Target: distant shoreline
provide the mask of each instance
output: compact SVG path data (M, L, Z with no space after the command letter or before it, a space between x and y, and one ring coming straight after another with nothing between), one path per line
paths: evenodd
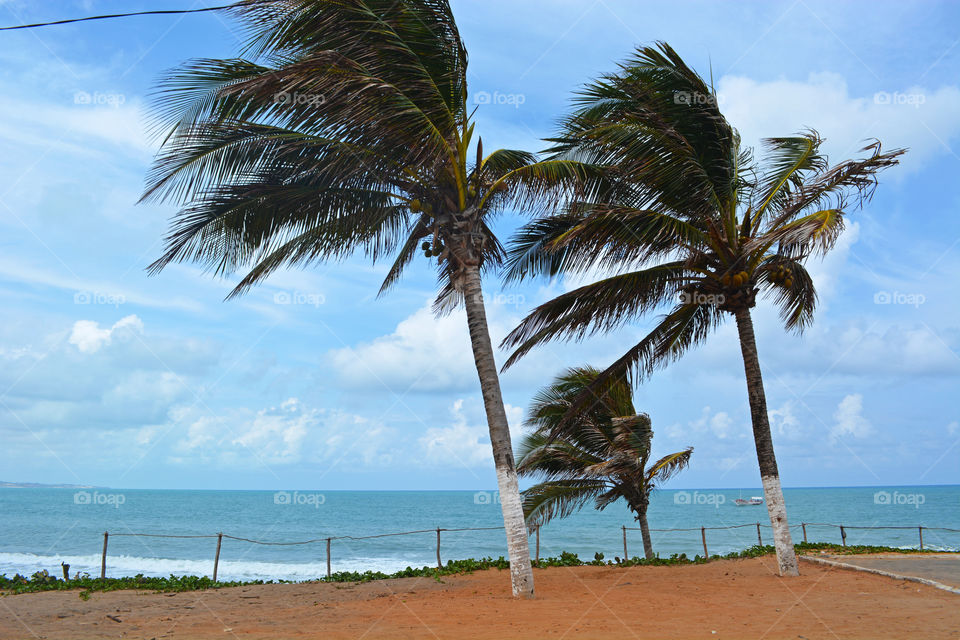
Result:
M28 483L22 483L4 482L0 481L0 488L45 488L68 489L87 489L100 488L93 485L58 484Z

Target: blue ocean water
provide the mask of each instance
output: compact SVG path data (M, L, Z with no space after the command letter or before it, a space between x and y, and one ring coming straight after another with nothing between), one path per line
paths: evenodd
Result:
M61 561L70 564L72 573L83 571L99 576L103 531L110 531L107 568L108 576L185 574L208 575L212 572L216 538L153 538L117 534L150 533L183 536L226 534L262 541L287 542L343 536L361 537L394 532L498 526L502 524L496 492L437 491L409 492L231 491L0 489L0 574L32 573L43 568L59 576ZM925 547L960 550L960 486L854 488L797 488L784 490L795 541L802 540L800 522L914 528L895 530L847 529L847 543L915 547L919 544L917 526L950 528L956 533L924 529ZM653 532L653 544L659 555L702 553L700 527L725 527L760 522L765 544L771 541L765 506L737 507L733 500L762 494L758 488L713 490L661 491L654 495L648 516L652 529L691 529L695 531ZM219 567L220 579L312 579L326 574L325 541L303 545L268 546L224 538ZM616 504L601 513L588 508L570 518L550 523L541 530L540 551L542 558L570 550L589 560L599 551L608 559L623 555L622 526L637 526L625 505ZM436 531L363 540L335 539L331 546L332 570L397 570L409 566L433 565L436 560ZM506 555L503 530L441 532L442 560ZM757 542L756 527L706 531L710 554L740 550ZM807 525L809 540L841 542L837 528ZM629 555L642 555L639 530L628 532Z

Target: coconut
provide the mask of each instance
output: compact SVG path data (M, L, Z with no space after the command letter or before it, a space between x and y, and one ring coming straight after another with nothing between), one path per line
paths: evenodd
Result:
M414 199L409 202L409 208L411 212L420 212L422 209L422 202L418 199Z

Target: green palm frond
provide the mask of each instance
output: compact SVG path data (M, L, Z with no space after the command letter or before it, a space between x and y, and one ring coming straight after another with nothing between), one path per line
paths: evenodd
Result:
M542 482L523 492L525 516L530 527L535 529L555 517L564 517L580 509L593 499L596 509L602 509L619 499L624 498L636 513L645 513L649 494L656 483L664 481L688 462L692 448L674 459L666 457L648 470L646 465L651 453L653 433L649 415L634 411L631 388L625 377L608 376L604 382L596 384L603 372L590 366L567 369L539 391L532 400L524 426L528 430L517 447L518 475L543 478ZM570 408L587 392L593 393L595 401L577 409L573 419L569 419Z
M502 346L517 348L503 367L508 368L520 357L539 344L556 338L577 339L596 332L612 330L663 304L676 300L683 287L697 277L685 264L675 262L655 266L648 269L613 276L573 290L535 308L502 342Z
M771 256L762 263L758 273L758 285L766 296L772 298L786 329L800 331L812 324L818 298L813 281L802 262L783 256ZM779 269L788 270L790 277L786 280L776 278Z
M681 451L672 453L665 456L658 460L647 469L646 476L647 475L648 486L652 489L665 482L674 475L678 473L688 466L693 452L693 447L689 447Z
M811 177L784 202L766 228L775 229L815 208L837 209L846 212L860 207L871 199L878 184L878 175L882 170L898 165L900 156L906 153L906 149L897 149L884 153L879 140L860 150L868 153L868 157L852 160L846 160Z
M818 152L822 140L814 130L803 135L781 138L769 138L763 141L768 151L765 157L765 170L757 188L759 198L754 208L752 223L755 227L761 222L768 209L780 210L791 197L795 191L802 188L807 174L823 172L827 167L827 158Z
M595 499L607 490L608 486L603 480L583 479L581 480L557 480L540 483L522 492L524 516L530 529L534 530L553 519L566 517L578 511L590 501Z

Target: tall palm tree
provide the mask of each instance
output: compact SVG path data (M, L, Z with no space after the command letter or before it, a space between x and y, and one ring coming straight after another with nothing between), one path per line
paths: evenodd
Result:
M442 287L435 306L439 312L464 304L486 413L498 479L515 595L533 596L532 572L509 432L481 293L481 273L500 265L505 253L489 224L504 207L537 208L551 201L543 196L569 179L586 175L577 163L560 159L539 163L531 153L501 148L485 156L479 140L473 157L474 126L467 101L467 54L447 0L284 0L272 2L256 1L233 10L249 36L240 58L190 60L161 82L157 110L158 127L166 136L150 175L144 199L173 201L181 207L174 217L163 254L149 269L156 273L172 262L195 261L218 275L248 270L231 295L240 294L278 269L341 258L360 250L376 261L395 255L380 292L389 289L421 249L437 268Z
M648 467L653 433L649 415L635 412L630 385L625 375L611 378L600 388L591 389L597 396L594 402L578 411L573 420L564 421L564 417L576 399L596 381L601 371L591 367L568 369L535 396L525 424L534 430L523 437L518 449L518 471L521 476L543 476L545 480L522 492L525 517L529 526L537 528L555 517L566 517L592 500L599 511L619 499L624 498L640 525L645 555L649 560L655 557L650 536L647 513L651 493L674 474L688 466L693 447L664 456Z
M830 165L821 148L822 140L815 131L765 140L765 160L758 164L718 108L715 91L666 44L641 48L617 71L587 86L577 98L575 111L565 119L552 157L575 158L606 165L609 183L569 206L562 214L546 216L525 226L518 234L509 256L508 278L586 272L598 265L615 269L616 274L560 296L534 309L503 343L516 348L507 367L537 345L554 338L579 339L593 333L610 331L665 305L673 305L652 330L605 371L597 380L627 372L644 377L703 342L728 315L735 318L743 360L756 450L781 575L798 575L772 440L751 314L759 293L774 302L787 330L801 331L812 322L818 295L804 262L829 250L843 230L845 214L869 200L875 188L877 172L897 164L903 150L882 153L879 141L865 148L866 157ZM585 392L576 406L592 399Z

